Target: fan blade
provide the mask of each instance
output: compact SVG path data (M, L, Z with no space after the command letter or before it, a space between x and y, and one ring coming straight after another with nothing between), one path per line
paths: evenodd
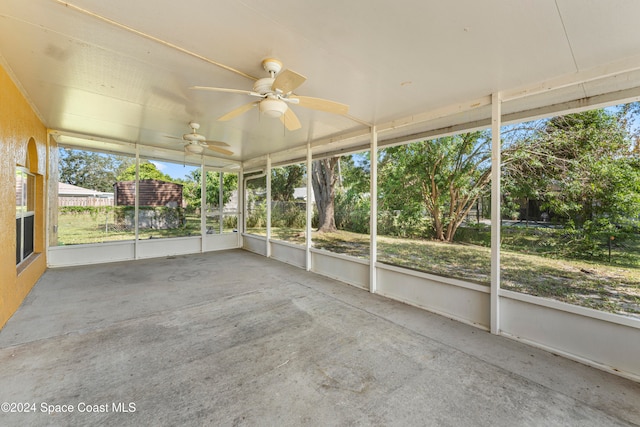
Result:
M301 85L306 81L306 77L299 74L290 70L284 70L277 75L272 86L272 90L279 90L286 94L291 92Z
M293 131L301 128L301 124L298 118L291 108L287 108L284 115L280 116L280 119L284 124L288 130Z
M248 111L259 104L259 102L251 102L253 103L246 104L240 107L233 110L228 113L217 119L219 121L227 121L232 119Z
M205 144L217 146L231 146L225 142L217 141L206 140L202 142L206 143Z
M305 96L300 96L296 95L295 97L291 97L288 99L298 99L298 105L303 107L326 112L335 114L339 114L343 115L348 113L348 105L337 102L324 99Z
M226 88L209 87L199 86L193 86L188 89L198 90L202 90L218 92L222 92L242 94L250 95L251 96L264 97L264 96L256 92L245 90Z
M221 154L227 155L231 155L235 154L231 151L227 150L226 149L213 146L206 146L207 149L217 152Z
M166 138L174 139L183 141L185 140L181 137L177 137L173 136L165 135Z

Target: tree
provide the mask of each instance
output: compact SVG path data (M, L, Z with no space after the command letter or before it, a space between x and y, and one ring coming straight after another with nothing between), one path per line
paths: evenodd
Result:
M543 209L547 209L556 216L580 226L598 219L608 223L614 222L640 214L640 173L637 156L633 154L633 143L627 128L627 120L624 115L629 110L622 108L622 115L602 109L561 116L527 125L531 127L531 131L518 134L508 145L509 154L504 163L504 183L510 198L521 196L532 197L542 202Z
M381 157L379 175L379 191L381 198L381 209L418 211L424 209L429 213L434 239L451 242L458 228L485 189L490 179L491 139L487 132L471 132L398 146L386 149Z
M147 179L151 179L168 182L174 182L175 180L168 175L161 172L156 166L156 165L148 161L144 161L139 164L139 180ZM117 176L117 181L130 181L135 180L136 176L135 171L135 164L131 164Z
M341 177L339 177L342 187L347 191L360 194L367 193L370 191L370 155L369 150L365 152L349 155L345 155L341 156L338 165L340 168Z
M292 201L294 198L294 192L296 187L304 186L303 178L305 174L305 166L297 164L272 169L271 184L271 197L273 201Z
M190 172L186 180L182 180L183 188L183 194L188 206L200 207L201 193L201 177L202 175L200 167ZM210 208L219 209L219 172L209 171L206 175L206 205ZM223 206L230 201L233 194L237 189L238 174L227 173L223 173Z
M120 170L135 161L130 157L110 155L80 150L70 150L61 148L59 151L60 155L59 166L59 181L65 183L76 185L81 187L104 192L113 192L113 185L117 180L116 178Z
M318 232L333 232L337 230L335 222L335 186L337 178L335 171L336 166L340 158L338 157L325 158L327 159L314 160L312 164L312 182L316 205L319 217L319 223Z
M370 166L369 151L361 153L341 156L337 166L338 177L334 203L335 208L334 217L337 228L354 232L368 234L370 230Z

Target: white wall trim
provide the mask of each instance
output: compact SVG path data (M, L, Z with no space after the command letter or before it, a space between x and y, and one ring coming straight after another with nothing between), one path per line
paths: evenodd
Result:
M484 293L490 293L490 286L465 281L460 279L451 278L420 271L410 269L399 266L377 262L376 264L376 268L397 272L411 276L425 279L449 285L456 286Z
M618 376L626 378L640 383L640 376L629 372L619 370L583 357L545 345L541 343L524 338L501 331L499 335L546 351L556 355L561 356L566 358L600 370L608 372Z
M340 259L357 263L365 265L370 265L369 260L366 260L359 258L347 255L335 253L324 249L312 248L309 250L313 253L317 253L323 255Z
M501 289L499 293L500 297L521 301L527 303L557 310L612 323L630 327L640 329L640 319L633 318L618 314L610 313L598 310L567 303L555 300L507 290Z
M292 248L305 250L305 248L304 244L299 244L273 238L272 238L268 240L271 243L290 247Z

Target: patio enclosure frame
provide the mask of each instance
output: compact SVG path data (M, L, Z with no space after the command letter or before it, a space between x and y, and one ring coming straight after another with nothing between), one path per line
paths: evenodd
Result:
M369 127L367 145L357 142L349 145L349 140L361 138L363 134L346 136L346 148L335 150L335 141L313 143L309 142L298 150L272 154L239 164L238 193L238 233L207 235L203 218L203 235L182 238L141 240L70 247L48 247L50 267L130 260L240 248L326 276L365 290L433 312L495 334L505 336L640 382L640 320L501 289L500 284L500 129L502 125L555 114L581 111L640 99L640 89L635 88L618 94L610 94L520 113L502 114L502 103L532 95L528 92L497 93L476 103L460 105L414 119L420 123L477 109L488 108L490 118L396 136L394 126ZM491 239L491 285L487 287L459 279L448 278L377 262L377 203L371 203L370 220L370 257L365 260L316 248L311 245L311 203L307 196L306 240L304 246L271 238L271 168L294 163L304 163L310 172L313 160L368 149L371 153L370 198L377 201L377 152L379 148L488 127L492 130ZM246 233L246 179L266 176L266 237ZM311 178L307 173L307 195L312 193ZM202 159L202 170L211 170ZM139 160L140 150L136 145L136 159Z

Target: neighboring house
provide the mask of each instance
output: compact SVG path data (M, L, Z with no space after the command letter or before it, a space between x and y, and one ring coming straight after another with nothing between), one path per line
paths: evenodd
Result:
M305 187L299 187L294 189L294 195L293 195L295 200L305 200L306 202L307 196L307 188ZM310 200L312 203L315 202L313 190L312 190L311 194L311 198Z
M138 181L138 201L139 205L138 222L138 227L142 229L171 229L179 227L185 223L184 211L177 208L183 208L183 185L175 183L149 179L144 179ZM136 181L121 181L114 184L115 202L116 206L135 206ZM123 212L119 219L126 227L134 227L134 212L130 210ZM154 209L163 207L173 209Z
M150 179L139 180L139 206L160 207L183 207L183 186L180 184ZM121 181L114 184L115 202L117 206L135 206L135 181Z
M58 207L69 206L112 206L114 203L114 194L109 192L105 192L89 189L66 183L58 183Z

